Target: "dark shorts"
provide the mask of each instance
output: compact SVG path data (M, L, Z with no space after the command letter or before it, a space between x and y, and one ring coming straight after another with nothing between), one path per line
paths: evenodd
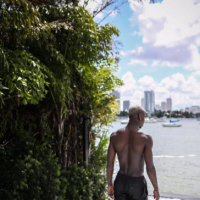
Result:
M115 200L146 200L148 199L148 195L147 186L146 180L144 176L140 177L134 177L122 174L119 171L114 182L114 194Z

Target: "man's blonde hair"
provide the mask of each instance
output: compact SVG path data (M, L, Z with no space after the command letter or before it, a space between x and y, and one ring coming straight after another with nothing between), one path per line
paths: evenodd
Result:
M141 106L137 105L133 105L135 106L131 106L129 109L129 118L131 116L135 116L133 115L143 112L141 113L146 113L145 109Z

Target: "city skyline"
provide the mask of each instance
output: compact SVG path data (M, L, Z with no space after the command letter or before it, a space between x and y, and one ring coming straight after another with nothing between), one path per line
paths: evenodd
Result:
M177 111L175 110L181 111L185 111L189 112L198 113L200 112L200 105L190 105L186 107L178 109L173 109L172 104L172 99L173 98L169 97L165 99L165 101L160 102L160 106L155 100L154 103L155 107L154 105L155 110L168 111ZM120 92L116 91L113 91L112 94L116 96L116 101L119 105L119 112L124 110L128 110L129 109L124 109L124 102L128 102L128 108L133 105L135 105L131 103L131 99L121 99L121 97ZM144 104L142 103L144 99L143 97L138 105L140 105L145 108ZM143 91L146 92L151 92L149 91ZM156 95L154 94L154 99ZM154 93L154 91L152 92ZM163 107L162 105L163 103Z
M119 88L122 100L130 100L132 104L140 104L144 91L154 90L156 97L156 103L160 103L171 96L173 99L173 109L177 110L194 105L200 105L200 44L200 23L199 19L200 15L200 1L186 0L162 0L151 5L147 0L140 4L139 1L129 1L120 8L120 13L114 12L102 22L103 24L110 23L116 26L120 32L120 37L116 39L124 45L120 47L119 58L119 70L114 74L124 82L124 86ZM102 12L96 18L97 22L101 21L107 14Z

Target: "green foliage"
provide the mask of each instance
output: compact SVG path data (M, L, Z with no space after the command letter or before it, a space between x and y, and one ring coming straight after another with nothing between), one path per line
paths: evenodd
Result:
M195 114L198 119L200 117L200 113L197 113Z
M76 1L69 1L65 4L52 0L47 1L7 0L0 4L0 105L0 164L0 190L0 198L7 199L53 199L57 198L62 199L86 199L90 197L94 199L104 199L106 183L105 178L106 152L107 139L104 133L100 138L99 146L93 145L100 132L93 128L111 124L117 112L117 104L111 92L123 83L113 75L118 66L112 43L114 35L118 36L119 32L117 28L109 24L102 26L95 23L89 12L82 7L78 6ZM89 141L91 145L91 162L89 166L78 166L83 162L80 158L83 152L83 144L77 139L82 133L79 117L83 115L88 116L91 120L89 127ZM76 171L77 175L72 171Z
M164 111L163 113L160 109L158 112L157 110L154 114L154 116L158 117L159 118L163 117L164 115Z
M66 192L67 180L62 176L62 172L61 167L56 156L52 150L52 140L53 136L51 130L50 132L45 117L41 122L41 133L36 133L29 131L25 131L21 126L18 130L18 135L11 141L12 145L5 144L1 145L0 154L0 160L1 164L0 169L0 177L1 181L0 186L0 198L5 199L30 199L45 200L55 199L55 197L59 195L61 196ZM39 140L36 138L38 137L42 138Z
M129 115L127 111L120 111L119 117L120 116L128 116Z
M66 198L68 200L77 200L75 199L84 200L92 199L95 200L103 200L107 199L106 193L107 181L106 175L107 151L107 147L109 140L107 136L107 130L103 130L103 131L102 135L98 130L96 131L100 133L97 136L98 140L96 146L93 142L92 149L92 154L90 159L90 163L88 166L78 167L75 165L70 168L67 172L67 177L68 183L71 187L67 187Z
M158 110L160 111L155 111L153 114L153 116L155 116L159 118L162 117L166 116L168 118L194 118L199 116L199 113L193 114L191 111L190 113L186 111L185 112L179 111L166 111L168 112L164 111L162 111Z
M3 102L3 94L4 96L3 90L8 89L2 85L2 79L0 79L0 102Z
M99 141L97 145L92 145L92 154L89 166L86 165L77 167L77 165L71 166L67 172L61 171L61 166L58 162L58 160L52 150L54 134L50 131L45 116L41 122L41 123L41 133L24 132L22 128L18 129L20 135L12 140L12 143L18 151L17 152L13 150L12 146L7 145L1 147L0 156L0 161L2 164L0 167L0 177L1 181L0 186L0 197L4 199L41 199L53 200L56 196L59 199L80 200L97 199L101 200L106 199L105 193L107 181L106 180L105 169L106 163L108 139L106 130L105 129L103 135L97 135ZM42 139L39 141L37 140L37 136Z
M97 199L102 200L106 198L104 193L105 189L106 175L99 171L98 165L96 169L95 167L91 165L83 167L78 167L74 164L67 172L67 178L69 186L66 193L66 200L74 200L78 199L80 200Z
M21 99L22 99L22 104L28 104L26 103L36 104L40 102L38 101L44 98L47 91L45 88L48 84L49 83L45 80L47 76L45 75L45 71L42 67L40 61L35 58L30 54L24 51L17 50L13 51L8 50L3 51L2 49L3 54L3 58L4 68L3 67L1 73L2 75L5 83L9 91L7 89L7 98L5 99L13 98L9 95L16 94L18 95L15 95Z
M107 150L109 139L107 135L108 135L108 131L103 129L99 130L96 129L95 131L96 135L95 142L95 143L94 143L92 143L92 150L91 154L90 163L96 165L94 166L98 166L103 169L105 168L107 161ZM96 144L94 144L96 143L98 143L98 145Z

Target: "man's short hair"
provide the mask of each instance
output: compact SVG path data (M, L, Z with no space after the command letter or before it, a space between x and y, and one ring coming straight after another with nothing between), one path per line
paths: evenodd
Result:
M142 113L146 113L145 109L141 106L137 105L133 105L135 106L131 106L129 109L129 116L134 116L135 114Z

